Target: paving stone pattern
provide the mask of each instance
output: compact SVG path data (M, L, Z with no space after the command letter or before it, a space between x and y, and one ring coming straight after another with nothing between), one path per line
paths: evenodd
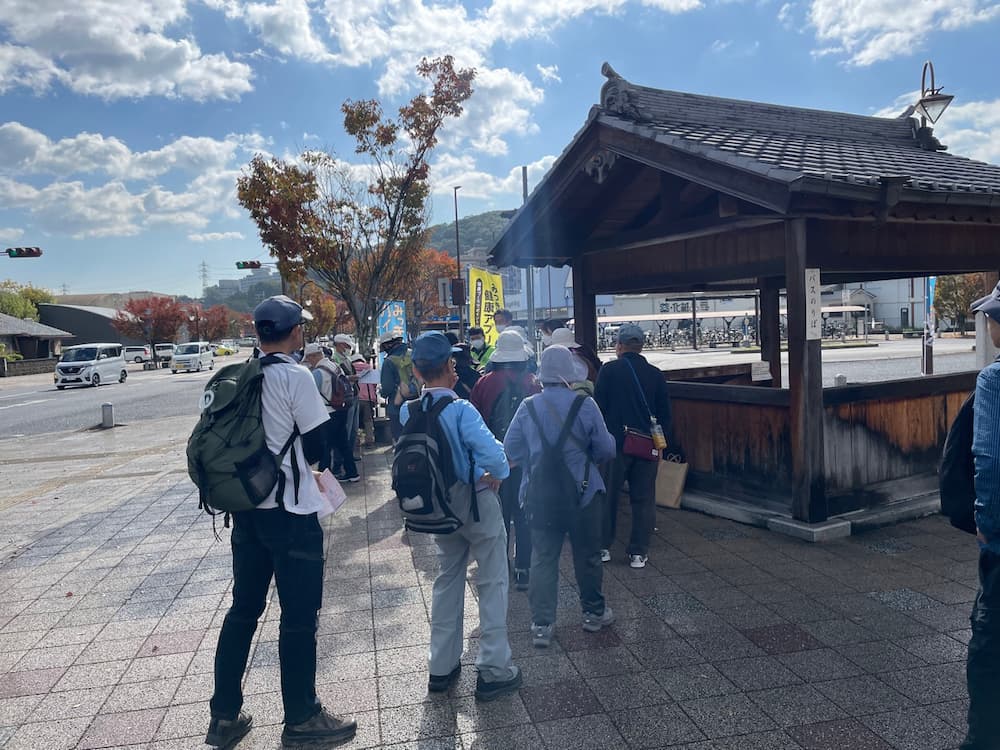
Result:
M430 537L405 534L388 488L388 455L382 450L365 454L365 482L347 487L349 502L327 522L327 569L319 635L318 691L329 708L356 716L361 729L351 748L573 748L607 748L937 750L957 747L963 736L967 698L963 674L969 610L976 586L976 543L938 518L928 518L830 544L814 545L695 513L661 510L647 568L629 569L619 541L605 570L605 591L618 622L600 634L584 634L569 556L562 557L556 637L547 651L532 648L527 596L511 590L509 616L511 644L525 679L519 694L482 706L473 699L478 631L473 568L466 602L467 646L461 680L447 695L427 695L426 670L430 597L436 562ZM7 546L0 567L0 749L118 748L168 750L203 747L216 637L229 600L231 581L228 529L215 542L210 520L199 512L191 484L175 480L128 494L120 481L110 480L114 502L91 477L68 480L63 492L13 506L0 517L0 540ZM277 648L279 608L273 591L253 648L244 691L257 725L239 748L278 748L282 721Z

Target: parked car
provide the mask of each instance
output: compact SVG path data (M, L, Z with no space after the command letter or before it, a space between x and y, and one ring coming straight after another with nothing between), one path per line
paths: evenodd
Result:
M158 360L163 368L170 366L170 362L173 356L175 347L173 343L157 343L154 347Z
M54 371L54 382L58 390L62 390L68 385L89 385L97 387L106 382L115 382L124 383L128 376L122 345L114 343L98 343L73 346L64 348Z
M150 346L124 346L124 356L126 360L137 363L141 363L151 361L152 357Z
M170 370L175 374L180 370L200 372L205 366L211 371L214 367L214 351L210 343L206 341L197 341L176 345L173 356L170 362Z

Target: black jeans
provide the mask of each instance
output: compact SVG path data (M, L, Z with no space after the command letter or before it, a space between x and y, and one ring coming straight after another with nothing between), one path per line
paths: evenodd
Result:
M630 499L632 508L632 525L630 539L627 549L627 554L647 555L651 536L655 523L655 486L658 461L650 461L622 454L620 450L615 459L609 464L607 485L608 489L603 530L602 548L610 549L616 535L618 500L624 481L628 479Z
M600 557L600 543L603 506L602 496L598 493L586 507L580 510L568 531L555 531L537 528L532 529L534 555L532 561L529 589L529 597L533 623L540 625L555 624L558 593L558 572L561 550L567 533L570 539L576 580L579 588L582 612L601 616L605 610L605 601L602 591L603 568Z
M318 467L320 471L328 468L343 469L348 477L356 476L358 472L353 453L353 446L348 441L348 417L350 412L346 409L330 412L330 419L326 424L328 449ZM334 455L334 459L329 458L331 451Z
M523 510L520 505L519 494L522 477L522 471L521 467L511 468L510 475L502 482L499 493L501 502L504 526L509 536L511 523L514 523L514 536L515 548L514 569L526 571L530 569L532 556L532 536Z
M980 588L970 616L972 633L968 648L967 667L967 683L970 702L968 714L968 733L960 750L1000 750L1000 556L988 550L981 550L979 564Z
M221 627L215 659L215 691L210 703L212 717L234 719L244 704L241 683L247 664L250 647L259 619L265 608L272 575L276 582L281 610L279 637L280 679L286 724L296 724L308 720L322 708L315 691L318 610L322 603L324 556L323 532L316 515L298 515L277 508L234 513L231 540L233 556L233 601Z

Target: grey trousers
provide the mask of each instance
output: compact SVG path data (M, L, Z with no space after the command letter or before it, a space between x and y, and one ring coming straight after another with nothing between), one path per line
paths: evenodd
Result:
M510 680L516 675L507 633L508 586L507 537L503 524L499 499L494 491L486 489L478 491L479 522L470 519L455 533L435 536L440 571L433 585L431 616L431 639L429 657L429 670L431 675L447 675L459 664L464 645L463 619L467 568L470 557L478 562L478 577L477 581L480 627L479 650L476 660L476 667L485 682Z
M600 557L600 541L602 528L603 498L599 493L579 513L568 531L555 531L544 529L532 528L532 560L529 587L529 596L533 624L550 625L555 623L558 591L559 558L565 538L568 534L571 544L575 574L580 593L582 612L603 615L605 608L605 601L602 591L603 568Z

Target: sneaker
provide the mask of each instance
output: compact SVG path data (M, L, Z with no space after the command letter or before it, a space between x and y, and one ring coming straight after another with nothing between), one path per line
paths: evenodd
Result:
M644 568L649 557L645 555L634 554L630 556L630 567L637 569Z
M436 675L430 674L428 682L428 691L434 693L446 692L459 678L461 671L461 662L448 675Z
M611 561L611 557L609 549L600 549L600 558L602 563Z
M610 626L614 622L615 618L611 607L606 605L603 614L599 615L592 613L584 613L583 618L583 630L590 632L598 632L604 627Z
M241 712L235 720L229 720L217 718L211 718L209 727L204 744L224 750L234 747L252 728L253 720L252 715Z
M527 591L529 588L529 571L525 570L515 569L514 576L515 589L519 591Z
M281 736L283 748L300 748L316 746L330 747L348 742L354 738L357 730L357 725L355 721L341 718L333 715L323 707L319 712L307 721L294 725L286 724Z
M361 481L361 476L358 474L351 476L345 476L339 480L344 481L351 483L356 483Z
M475 697L477 701L486 702L492 701L503 696L514 692L518 690L522 683L522 675L519 669L515 668L517 671L514 677L508 680L490 682L484 681L481 674L477 678Z
M537 648L547 648L551 643L554 629L554 625L539 625L532 623L531 628L533 646Z

